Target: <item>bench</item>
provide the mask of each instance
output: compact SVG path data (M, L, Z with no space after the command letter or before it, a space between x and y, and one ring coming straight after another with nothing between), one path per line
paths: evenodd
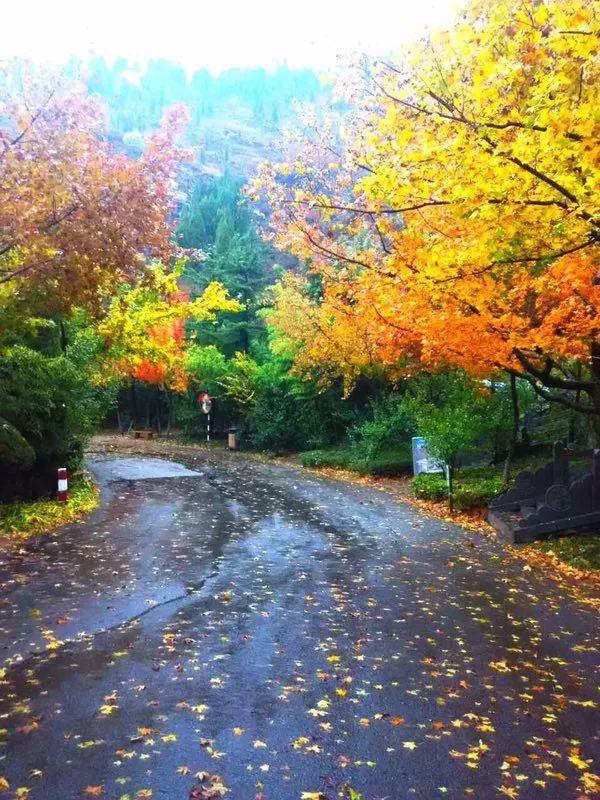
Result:
M154 432L151 430L132 430L135 439L142 439L146 440L154 438Z

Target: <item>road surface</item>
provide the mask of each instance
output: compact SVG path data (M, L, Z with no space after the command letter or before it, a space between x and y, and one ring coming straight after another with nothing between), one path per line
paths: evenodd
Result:
M432 519L376 490L314 476L293 467L258 463L237 455L210 456L191 450L184 464L148 458L95 456L89 461L102 486L102 506L83 522L69 525L0 564L0 711L0 798L144 800L229 797L233 800L405 800L569 799L593 797L599 787L592 761L600 752L598 621L595 613L503 552L502 546L458 527Z

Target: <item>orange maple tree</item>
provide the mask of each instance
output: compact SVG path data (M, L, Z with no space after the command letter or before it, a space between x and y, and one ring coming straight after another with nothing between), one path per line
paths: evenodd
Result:
M400 62L359 63L342 75L339 88L351 110L341 120L312 120L312 131L289 142L285 162L264 165L256 187L270 202L276 243L307 261L320 280L318 298L299 277L288 277L278 289L271 319L281 336L295 345L299 369L333 371L351 381L363 370L383 368L392 374L457 365L479 378L502 370L525 378L541 396L593 415L600 415L600 290L598 246L600 242L598 115L599 63L593 9L583 0L475 0L452 28L416 45Z

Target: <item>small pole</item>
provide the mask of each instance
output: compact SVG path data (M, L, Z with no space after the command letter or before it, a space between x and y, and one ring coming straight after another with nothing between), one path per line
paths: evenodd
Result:
M450 462L445 462L445 468L446 478L448 490L449 508L450 512L454 512L454 502L453 471L453 464Z
M207 424L206 439L207 443L210 443L210 421L211 419L210 410L207 415Z
M59 501L66 502L68 499L68 473L66 468L58 468L58 489L57 496Z

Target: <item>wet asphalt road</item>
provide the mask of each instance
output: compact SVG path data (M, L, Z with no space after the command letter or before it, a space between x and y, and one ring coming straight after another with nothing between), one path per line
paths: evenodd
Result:
M233 800L405 800L516 798L554 800L594 797L600 742L598 623L596 614L504 554L501 546L462 529L424 516L376 490L312 476L296 468L201 453L187 457L185 467L143 458L92 458L90 464L103 485L103 505L84 522L68 526L0 564L0 658L6 669L0 682L0 798L143 800L229 797Z

